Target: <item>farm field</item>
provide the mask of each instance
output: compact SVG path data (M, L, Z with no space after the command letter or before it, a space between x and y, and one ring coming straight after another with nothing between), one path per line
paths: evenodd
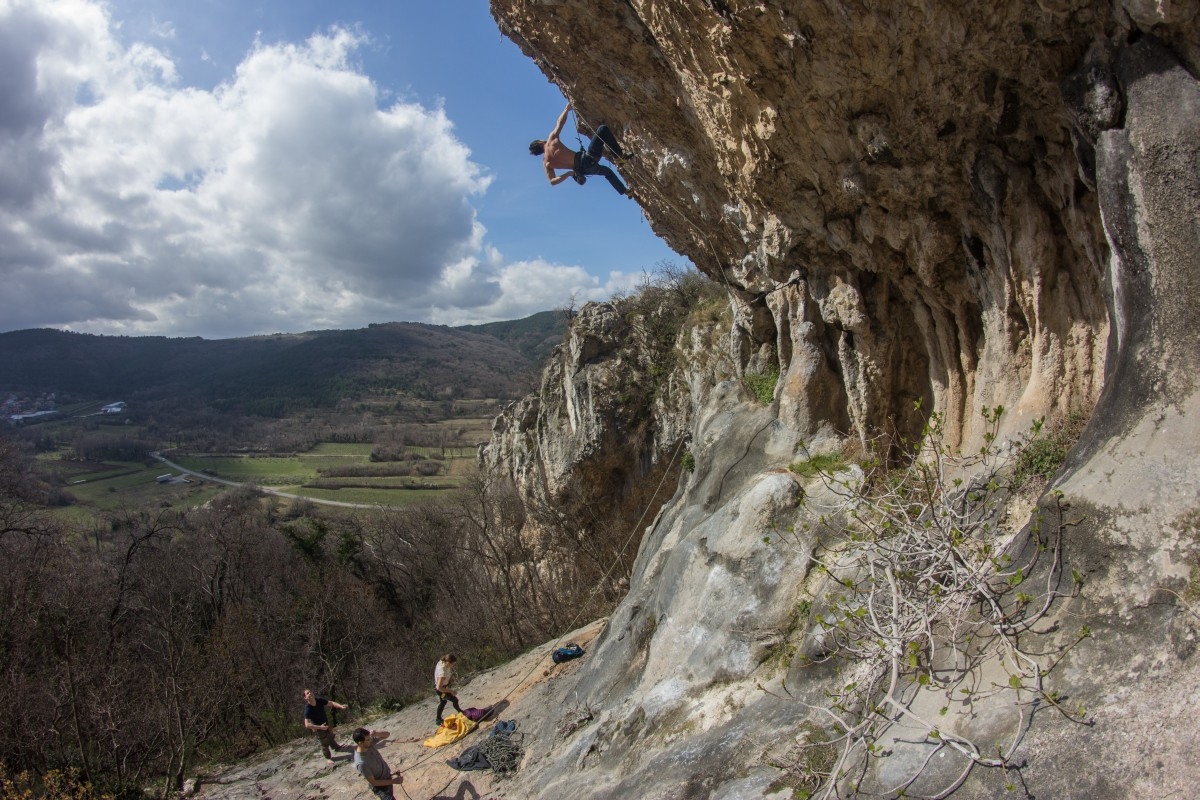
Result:
M433 501L462 485L476 470L474 448L446 448L444 457L440 447L408 447L406 451L411 460L392 462L371 462L371 444L321 443L309 451L291 456L219 455L163 455L185 469L224 481L253 484L269 489L317 500L395 507ZM437 474L422 474L422 467Z
M55 515L65 522L89 524L99 521L107 514L134 507L187 508L199 506L226 489L222 486L197 479L159 484L156 479L166 471L160 463L116 461L90 462L63 459L58 452L39 455L39 461L44 469L57 475L64 481L66 491L75 499L75 504L56 509Z
M309 452L290 457L216 456L181 456L171 459L185 468L224 481L253 484L267 489L320 501L384 507L401 507L423 502L437 502L476 472L474 453L438 460L443 472L436 475L391 475L343 477L323 477L322 470L357 466L387 470L388 465L370 462L370 445L325 443ZM65 522L88 525L101 521L106 515L130 508L196 508L230 487L201 477L182 475L161 462L106 461L90 462L64 459L57 452L39 456L43 469L58 475L76 503L56 509L55 515ZM177 476L173 481L159 483L158 477L172 472ZM435 453L438 448L410 448Z
M311 487L294 487L288 492L300 495L313 500L371 506L396 507L428 502L436 502L445 498L445 490L435 489L378 488L346 487L335 489L326 489Z
M302 426L294 424L290 431L323 428L336 435L363 435L367 442L322 441L305 450L289 451L287 445L307 445L306 437L290 435L288 427L257 424L241 432L252 434L247 438L224 437L224 452L200 452L185 449L161 451L164 458L197 475L188 475L149 456L140 459L137 455L163 441L164 426L133 418L111 419L99 413L98 402L63 407L61 416L36 425L39 443L52 449L37 456L40 471L56 475L55 515L65 522L84 527L106 523L112 515L135 509L184 510L202 505L234 484L251 484L266 491L331 503L394 508L446 499L476 473L477 445L491 437L492 414L498 409L496 401L455 402L450 410L447 403L429 403L422 413L431 416L452 410L457 417L416 423L388 421L360 412L355 425L315 417ZM264 449L276 430L284 432L273 440L284 448L274 453ZM216 436L194 437L203 448L212 448ZM156 479L170 472L176 478L161 483ZM175 442L190 439L167 431Z

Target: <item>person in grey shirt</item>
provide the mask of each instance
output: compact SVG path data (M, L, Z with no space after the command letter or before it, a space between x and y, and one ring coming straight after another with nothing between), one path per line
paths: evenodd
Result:
M394 800L393 785L401 784L403 780L400 770L392 771L375 746L390 735L388 731L374 731L359 727L351 735L357 746L353 759L356 770L368 781L374 794L382 800Z

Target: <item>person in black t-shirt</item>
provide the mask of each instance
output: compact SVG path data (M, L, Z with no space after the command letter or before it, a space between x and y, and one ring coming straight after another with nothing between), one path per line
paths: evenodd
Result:
M303 712L303 726L314 733L320 744L321 751L327 760L332 764L332 750L340 751L354 748L350 746L342 747L336 743L334 732L335 726L329 723L326 713L326 706L341 710L347 709L347 705L341 704L316 695L311 689L306 688L303 693L305 704Z

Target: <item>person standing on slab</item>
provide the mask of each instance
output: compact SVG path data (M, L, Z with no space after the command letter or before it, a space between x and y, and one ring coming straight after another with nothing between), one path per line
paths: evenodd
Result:
M326 707L342 710L346 710L347 706L316 695L311 689L305 688L303 694L304 701L303 724L306 729L314 733L319 743L321 751L328 762L332 764L332 751L341 751L349 747L344 748L336 743L334 731L335 726L328 721Z
M354 756L354 764L356 769L367 781L371 787L371 791L381 800L394 800L394 791L392 787L404 783L400 770L392 771L376 748L376 744L384 740L390 735L388 731L376 731L358 727L352 734L352 738L356 745Z
M447 702L451 703L456 712L463 713L457 697L450 689L456 677L455 666L457 659L456 655L451 653L443 656L436 665L434 675L435 689L440 701L436 713L436 721L439 727L443 724L443 713Z

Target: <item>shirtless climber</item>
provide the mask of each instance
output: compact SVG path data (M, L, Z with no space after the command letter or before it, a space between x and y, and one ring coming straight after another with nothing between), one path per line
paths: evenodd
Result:
M530 143L529 150L532 155L542 156L546 175L552 185L558 185L570 177L580 184L584 184L588 175L599 175L604 177L619 194L629 196L628 189L610 167L599 163L606 145L616 159L624 158L624 154L613 134L606 125L600 125L585 150L576 151L568 147L561 141L560 135L571 110L569 103L558 119L556 125L546 140L535 140ZM557 174L556 170L567 170L561 174Z

